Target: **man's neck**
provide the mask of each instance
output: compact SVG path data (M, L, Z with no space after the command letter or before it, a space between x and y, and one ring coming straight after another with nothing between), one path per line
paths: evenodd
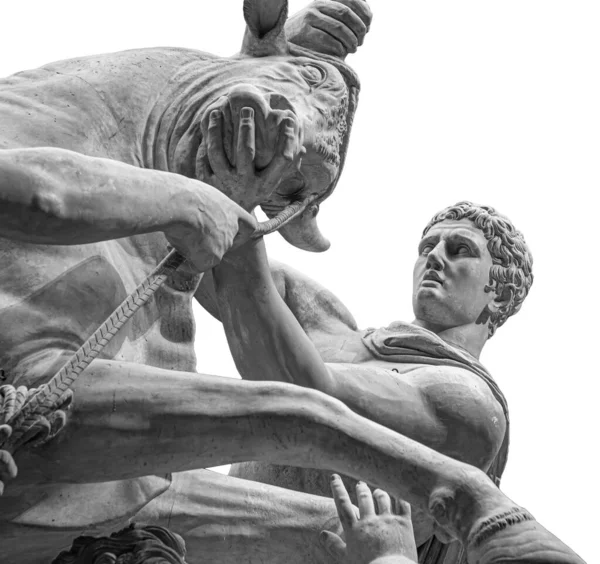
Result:
M429 330L436 334L449 344L462 349L466 351L478 360L482 350L488 338L488 332L487 325L483 324L472 324L449 328L432 324L424 320L416 319L411 323Z

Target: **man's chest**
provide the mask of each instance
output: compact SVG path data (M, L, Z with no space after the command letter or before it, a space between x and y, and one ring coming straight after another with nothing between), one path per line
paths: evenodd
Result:
M353 332L346 335L310 335L324 362L334 364L345 364L350 368L360 365L367 369L384 370L399 374L412 373L416 375L428 369L422 363L400 362L396 360L386 360L375 358L364 343L360 332Z

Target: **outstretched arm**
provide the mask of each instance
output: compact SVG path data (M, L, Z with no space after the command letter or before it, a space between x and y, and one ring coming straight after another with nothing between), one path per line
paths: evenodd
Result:
M54 148L0 150L0 237L15 239L30 243L66 245L83 244L162 231L176 248L192 261L197 270L205 270L216 264L238 235L243 241L254 231L255 221L250 215L216 189L204 183L171 173L142 169L112 160L90 157L67 150Z

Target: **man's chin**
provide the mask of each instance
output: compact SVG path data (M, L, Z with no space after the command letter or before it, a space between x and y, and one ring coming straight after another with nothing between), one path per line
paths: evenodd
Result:
M430 284L421 284L417 290L414 297L415 297L416 301L425 300L429 300L433 299L438 300L444 297L445 293L442 286L437 283Z
M413 310L417 318L422 318L437 317L436 313L446 310L442 305L446 297L441 287L421 286L417 290L413 295Z

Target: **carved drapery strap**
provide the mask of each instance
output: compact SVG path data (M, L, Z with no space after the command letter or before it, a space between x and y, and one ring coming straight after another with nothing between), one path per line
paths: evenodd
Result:
M531 564L585 564L584 560L571 549L536 521L528 511L520 507L513 507L475 524L466 541L466 549L471 563L484 564L504 564L508 563Z
M513 525L526 521L532 521L536 519L526 510L520 507L515 507L505 511L486 520L479 524L470 534L467 543L470 549L476 548L495 534Z

